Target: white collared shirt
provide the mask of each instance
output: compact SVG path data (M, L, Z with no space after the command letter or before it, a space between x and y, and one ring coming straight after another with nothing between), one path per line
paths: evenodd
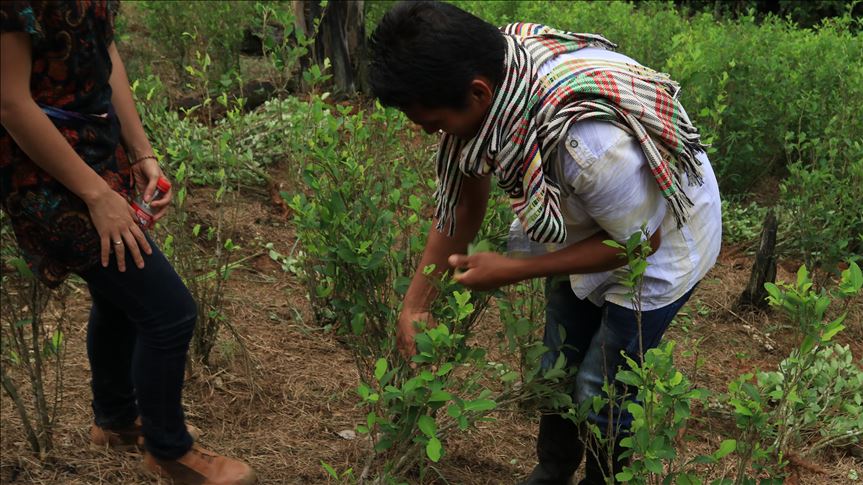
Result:
M558 145L558 154L553 173L561 188L561 206L567 229L567 242L555 249L578 242L604 230L615 240L623 242L645 225L649 235L661 228L661 245L655 253L649 256L641 297L642 310L658 309L677 300L693 287L715 263L721 244L721 206L717 182L706 153L697 154L705 184L690 186L683 174L683 189L694 204L687 212L688 222L679 229L636 140L623 130L608 122L589 120L573 124ZM626 268L611 271L570 276L570 281L575 295L599 305L606 301L632 308L629 290L621 284ZM620 54L600 49L589 48L559 56L540 67L540 75L545 75L556 65L570 57L634 61ZM526 238L516 218L511 227L510 247L526 246ZM528 252L536 253L539 245L533 244Z

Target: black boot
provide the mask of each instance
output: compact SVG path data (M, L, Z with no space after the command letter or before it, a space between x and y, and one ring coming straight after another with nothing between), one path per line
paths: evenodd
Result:
M584 454L584 448L577 425L570 420L555 414L541 415L539 433L537 440L537 456L539 462L523 485L569 485L570 480L577 469Z
M591 439L591 448L587 452L585 467L585 478L580 481L578 485L604 485L608 483L621 483L614 479L617 473L621 472L624 466L629 465L629 458L621 460L620 456L626 449L620 446L621 435L616 441L610 457L608 454L608 445L600 445ZM606 477L613 479L612 481L607 481ZM609 471L609 463L613 464Z

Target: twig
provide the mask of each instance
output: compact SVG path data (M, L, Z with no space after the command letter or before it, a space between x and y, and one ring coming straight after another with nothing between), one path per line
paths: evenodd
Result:
M809 455L818 451L823 448L843 439L852 439L863 435L863 429L859 429L842 434L833 436L826 437L814 445L810 450L806 452L806 455Z
M752 323L735 312L730 308L722 303L716 302L717 305L739 320L744 324L743 328L752 336L762 344L767 351L771 352L775 350L777 346L776 342L766 334L757 329ZM715 310L719 310L709 302L705 302L705 304Z
M33 451L36 452L40 449L38 440L25 407L17 391L17 388L6 373L5 366L0 366L0 372L2 372L2 385L7 394L11 397L15 405L16 410L21 418L27 439Z

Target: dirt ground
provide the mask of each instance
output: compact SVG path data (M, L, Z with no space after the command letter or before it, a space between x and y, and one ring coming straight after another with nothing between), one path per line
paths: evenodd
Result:
M345 440L337 434L365 421L355 391L358 379L349 351L330 334L314 326L303 289L293 275L262 254L247 260L228 282L227 315L242 337L250 358L247 366L237 343L223 333L210 370L195 368L186 383L185 402L188 420L203 430L202 444L221 453L244 458L258 471L262 484L303 484L328 483L321 461L341 470L358 465L367 447L363 439ZM140 456L89 449L88 432L91 418L88 365L85 350L85 334L89 304L85 286L74 285L66 331L68 349L64 397L60 405L55 450L42 460L28 453L18 417L6 394L1 397L0 484L156 484L139 470ZM778 320L775 315L732 312L733 302L746 283L752 259L737 248L725 247L719 261L683 310L684 317L667 334L676 340L679 364L698 386L722 393L730 379L754 367L771 368L791 349L790 331L771 328ZM443 478L430 478L428 483L511 484L525 477L535 464L534 447L537 417L513 409L495 412L496 421L447 440L447 454L437 468ZM241 203L241 257L260 253L264 245L271 242L280 253L288 254L295 240L287 217L265 189L247 191ZM863 474L863 461L847 450L830 450L800 463L794 482L809 484L847 484L850 470ZM687 446L686 454L713 451L721 440L720 430L734 427L730 420L696 410L692 431L698 438ZM855 356L863 355L862 305L856 304L847 328L838 340L852 345ZM490 313L476 339L490 343L499 324ZM699 353L706 365L694 372L694 358L681 356L700 338ZM191 193L193 216L207 220L206 205L201 204L195 213L195 199L206 200L206 195ZM782 262L779 278L789 280L797 266ZM251 387L247 378L249 368L255 381Z

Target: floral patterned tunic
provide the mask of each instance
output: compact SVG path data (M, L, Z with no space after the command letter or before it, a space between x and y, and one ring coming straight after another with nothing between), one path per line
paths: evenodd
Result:
M116 191L128 198L130 194L130 168L125 152L120 143L120 126L111 104L112 91L109 82L112 66L108 51L114 37L114 19L119 7L118 1L67 0L53 1L31 1L5 0L0 3L0 32L24 32L30 34L32 45L31 95L82 159ZM35 164L17 145L6 130L0 126L0 202L9 217L20 248L29 265L42 281L52 287L59 285L70 272L83 271L98 263L100 256L100 239L92 223L86 204Z

